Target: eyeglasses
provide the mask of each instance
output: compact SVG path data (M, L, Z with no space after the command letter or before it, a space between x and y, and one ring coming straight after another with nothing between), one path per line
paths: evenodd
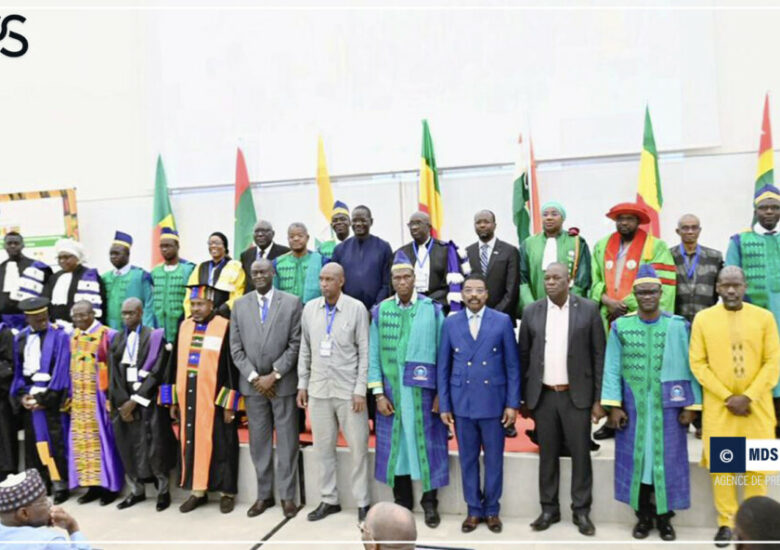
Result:
M462 294L467 295L472 295L470 294L479 295L484 295L487 291L487 289L483 288L467 288L469 289L464 289L462 290Z

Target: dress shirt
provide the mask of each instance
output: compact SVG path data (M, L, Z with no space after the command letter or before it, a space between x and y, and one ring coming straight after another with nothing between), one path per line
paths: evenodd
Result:
M34 332L30 332L26 339L24 351L23 375L29 377L39 371L41 359L41 339L39 333Z
M414 264L415 280L415 289L420 292L427 292L430 278L431 265L429 259L428 247L431 245L432 237L431 237L421 246L419 246L416 252L417 258ZM414 248L414 240L413 242L413 250Z
M557 237L548 237L546 239L543 254L541 268L542 272L546 270L550 263L558 262L558 254Z
M497 238L494 236L491 240L487 242L479 241L479 246L478 251L481 256L483 248L486 244L488 248L487 253L488 260L492 254L496 244Z
M355 395L366 396L368 365L368 345L369 327L368 312L362 303L342 292L335 306L336 310L330 335L331 347L330 356L324 357L320 355L321 344L326 338L327 321L326 317L325 298L321 297L312 300L305 305L301 320L302 337L298 363L299 389L305 389L313 397L323 399L333 398L349 400Z
M8 527L0 524L0 546L5 547L6 542L10 548L18 550L90 550L91 546L87 542L86 537L79 531L73 533L69 537L61 531L52 528L23 526L19 527Z
M256 261L262 259L267 259L269 253L274 245L273 240L265 249L262 249L258 246L256 246Z
M466 309L467 319L468 320L469 328L473 338L476 340L480 329L483 316L484 316L485 306L477 312L475 313L470 310L471 309Z
M68 272L66 273L62 273L58 278L52 290L51 305L68 305L68 295L73 276L73 272Z
M753 231L758 234L767 236L772 235L776 235L779 233L777 225L774 229L769 230L765 228L758 222L756 222L753 227Z
M262 298L265 297L267 301L267 314L270 313L270 306L273 296L274 290L272 286L271 289L264 295L259 292L255 292L257 298L258 306L258 315L262 322ZM247 378L250 383L255 379L260 376L257 372L253 370ZM266 250L270 250L270 247Z
M6 264L5 276L2 291L11 294L11 298L18 300L17 293L19 289L19 272L18 263L15 261L8 261Z
M130 271L132 267L130 263L127 264L119 269L113 269L112 271L114 276L118 277L123 276L130 272Z
M128 332L121 363L136 366L139 349L138 348L138 333L135 330ZM133 351L132 356L130 352L131 348Z
M166 272L171 272L176 270L179 266L179 262L178 262L174 264L163 264L163 270Z
M418 294L416 290L414 290L411 297L409 301L406 305L402 304L398 294L394 294L394 298L397 306L402 309L406 309L415 305L418 298Z
M558 306L547 297L547 310L545 332L545 340L543 374L543 385L564 385L569 383L567 367L568 344L569 310L570 298L568 297L562 307Z

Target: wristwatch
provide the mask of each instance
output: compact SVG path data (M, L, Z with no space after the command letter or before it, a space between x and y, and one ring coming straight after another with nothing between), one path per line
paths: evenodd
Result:
M275 370L273 370L273 373L276 380L280 380L282 377L281 373Z

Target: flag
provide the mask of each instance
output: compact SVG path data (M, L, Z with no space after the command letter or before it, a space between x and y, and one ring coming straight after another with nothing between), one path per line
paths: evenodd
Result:
M518 238L518 243L522 243L530 235L541 231L541 218L539 210L538 189L532 140L530 144L530 171L527 160L528 154L523 144L522 135L518 138L518 155L515 165L515 175L513 185L513 220L516 227Z
M244 157L240 148L237 148L237 154L235 192L234 235L234 249L238 255L249 247L253 241L253 233L257 218L248 174Z
M318 191L318 201L319 209L329 226L331 221L334 198L326 162L323 139L320 135L318 142L317 167L316 179Z
M769 111L768 94L766 94L765 99L759 150L759 157L754 192L766 185L774 185L773 168L773 154L770 117Z
M435 238L440 238L443 222L443 210L437 169L432 141L427 120L422 120L423 128L422 150L419 181L419 193L418 206L419 210L428 214L431 220L431 235Z
M663 203L663 197L658 167L657 154L650 115L648 106L646 108L642 149L639 168L639 176L636 201L645 208L651 219L650 224L645 224L641 227L656 237L660 237L660 229L659 216Z
M158 155L156 171L155 190L154 194L153 211L152 250L152 258L151 265L154 266L164 261L159 249L160 235L163 227L176 229L175 221L168 194L167 181L161 156L162 155Z

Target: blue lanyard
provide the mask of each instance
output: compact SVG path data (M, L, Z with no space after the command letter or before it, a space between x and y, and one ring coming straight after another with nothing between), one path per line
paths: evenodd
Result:
M131 348L129 339L129 335L128 333L127 344L128 357L130 358L131 364L136 364L136 360L139 342L140 340L140 333L142 326L140 323L137 328L134 332L135 332L137 336L134 346Z
M209 262L208 285L213 286L214 284L213 278L214 274L213 272L218 268L220 268L225 262L227 258L223 258L218 264L214 264L213 260Z
M689 263L688 256L682 244L679 244L679 251L683 259L684 265L686 272L687 277L690 281L694 278L697 266L699 262L700 256L701 247L697 244L696 250L693 258Z
M337 310L335 305L331 307L327 302L325 302L326 316L326 334L330 337L335 316Z
M423 268L429 257L431 249L433 245L433 238L429 238L429 243L426 248L427 252L425 259L420 263L418 251L419 250L417 244L413 240L412 244L416 259L416 263L419 268Z

